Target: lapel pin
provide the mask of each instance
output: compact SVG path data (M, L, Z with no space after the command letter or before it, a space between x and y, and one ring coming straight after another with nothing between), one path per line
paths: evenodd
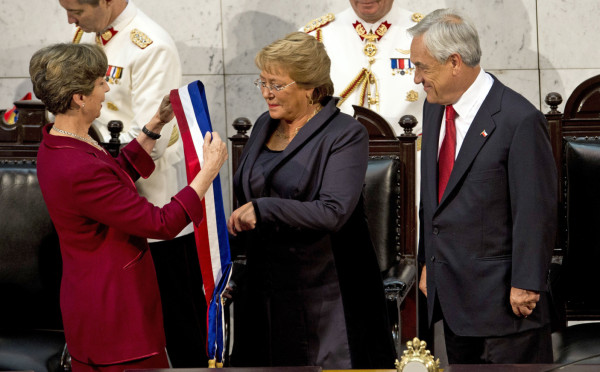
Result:
M481 136L485 138L485 136L486 138L488 134L487 133L484 129L480 134Z

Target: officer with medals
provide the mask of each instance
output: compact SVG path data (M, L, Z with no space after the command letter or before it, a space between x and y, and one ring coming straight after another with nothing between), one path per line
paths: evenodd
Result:
M397 135L403 134L403 129L397 124L401 117L408 114L413 115L419 122L412 132L419 136L417 140L416 170L415 183L417 208L419 204L420 176L420 151L422 124L422 107L426 95L421 86L414 83L414 67L410 60L410 47L412 39L406 30L418 23L424 16L419 13L414 13L401 8L394 0L350 0L351 7L335 15L331 13L311 21L301 30L314 36L324 44L331 60L331 78L334 84L335 95L340 97L339 108L347 114L354 115L353 105L365 106L379 113L394 129Z
M135 183L139 193L157 206L163 206L180 190L187 185L183 149L175 120L165 125L162 131L162 136L148 131L143 125L149 121L165 94L181 85L182 70L178 52L174 42L166 31L134 5L133 1L121 0L59 0L61 6L66 10L69 23L77 26L73 43L96 43L103 47L108 59L106 78L111 90L106 93L105 106L93 125L101 133L103 141L108 142L110 135L106 125L112 120L121 120L124 126L120 139L121 143L127 143L135 139L141 131L153 138L159 137L151 154L157 168L148 179L141 179ZM191 223L175 239L168 241L151 241L150 246L157 273L162 303L168 354L173 367L204 367L208 364L205 350L206 326L206 307L202 290L202 281Z
M418 13L413 13L401 8L391 0L350 0L351 7L336 15L330 13L308 23L303 30L323 42L332 62L331 77L334 84L335 95L341 97L339 106L342 111L352 115L354 111L352 105L365 106L379 113L393 126L399 136L403 131L397 124L401 116L408 114L415 116L419 122L415 130L416 135L421 133L421 114L424 96L422 88L414 83L414 68L410 61L410 47L411 39L406 30L416 24L423 16Z

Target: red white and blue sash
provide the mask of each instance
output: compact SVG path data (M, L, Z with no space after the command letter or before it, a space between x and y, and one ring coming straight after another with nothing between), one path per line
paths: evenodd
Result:
M197 249L203 280L204 292L208 309L207 314L207 354L209 358L209 367L216 362L222 366L224 350L224 320L222 295L228 283L231 272L231 261L230 252L220 179L218 174L202 201L205 217L200 226L194 226ZM203 151L204 135L212 130L203 83L196 81L184 87L172 90L170 94L171 103L176 117L183 142L188 183L192 181L203 166Z

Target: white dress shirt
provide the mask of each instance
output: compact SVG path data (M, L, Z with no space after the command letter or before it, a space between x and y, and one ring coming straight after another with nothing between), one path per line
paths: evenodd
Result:
M455 160L458 155L467 132L482 104L491 89L494 79L481 68L477 77L471 85L462 95L457 102L452 105L456 113L455 121L456 131L456 142ZM441 124L438 148L438 158L442 143L445 136L446 128L445 112Z

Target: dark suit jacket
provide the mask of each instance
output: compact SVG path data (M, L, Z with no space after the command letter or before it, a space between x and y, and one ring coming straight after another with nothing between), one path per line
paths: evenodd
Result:
M116 159L74 138L48 135L50 124L44 128L44 137L39 150L37 163L38 177L41 190L59 237L63 266L60 300L66 340L72 357L83 363L109 364L120 363L158 354L165 346L161 305L155 271L146 238L173 239L192 219L197 225L202 221L203 215L200 199L193 189L186 187L162 208L155 207L137 193L134 181L141 176L148 177L154 169L154 162L135 140L127 145Z
M266 183L261 195L251 195L250 175L259 153L279 122L270 118L266 112L257 121L240 160L240 166L234 177L234 189L241 204L255 199L259 221L255 230L240 234L246 241L248 285L244 318L244 335L236 336L237 365L313 365L317 362L324 367L382 368L394 364L389 332L386 328L385 303L381 278L374 250L371 244L363 209L361 196L368 159L368 135L364 127L348 115L340 113L333 99L303 127L288 146L264 172Z
M434 299L438 297L447 324L456 334L464 336L500 336L540 327L549 322L549 307L547 301L547 277L556 231L557 179L545 117L523 97L505 86L494 77L494 83L467 132L442 199L438 206L437 183L437 155L440 126L444 110L443 106L425 103L422 154L419 260L427 265L428 319L432 322ZM531 316L525 319L513 315L509 300L511 286L541 292L541 300Z

